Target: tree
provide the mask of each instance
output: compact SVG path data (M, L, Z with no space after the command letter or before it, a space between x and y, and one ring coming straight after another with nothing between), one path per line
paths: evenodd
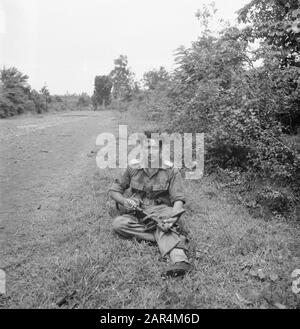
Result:
M89 96L85 93L82 93L79 97L78 101L77 102L77 107L78 107L82 108L87 107L91 104L91 100Z
M239 11L239 21L248 24L243 30L241 34L244 39L248 41L260 40L260 48L255 52L256 59L262 59L264 65L257 70L264 71L264 79L269 78L269 85L273 85L274 95L274 99L278 99L274 108L274 113L283 126L285 132L290 134L295 133L300 125L300 115L299 111L300 101L299 97L300 79L300 4L299 0L275 0L271 1L265 0L253 0Z
M111 96L112 82L110 77L105 75L102 76L96 76L95 79L94 89L94 93L92 97L92 101L95 109L99 106L108 106L111 100Z
M160 104L165 104L161 111L167 115L162 121L167 122L165 129L174 132L205 132L207 160L222 167L239 167L243 169L250 168L265 177L291 182L298 168L296 154L282 142L282 120L277 116L289 112L290 115L284 118L293 121L299 107L299 69L294 67L282 67L278 59L268 50L271 46L267 45L257 50L264 59L262 66L255 67L248 50L248 40L245 40L243 32L234 27L228 27L217 35L210 33L209 29L205 29L201 36L188 49L181 47L178 51L176 59L177 67L173 75L171 87L167 94L169 102L160 100ZM161 114L156 116L161 119Z
M177 66L165 91L156 87L157 72L145 75L148 90L143 100L142 110L150 114L150 118L158 121L162 130L183 133L188 132L205 133L205 149L207 168L216 167L230 169L230 171L247 172L245 177L258 178L255 183L267 185L276 186L293 192L290 199L275 190L267 198L275 200L282 196L287 204L291 204L299 198L299 187L300 159L291 137L285 134L295 132L299 118L300 70L296 65L297 60L291 57L300 45L295 42L297 32L282 29L282 19L293 17L299 13L295 1L263 0L254 0L242 10L242 16L252 24L244 29L229 26L218 33L210 32L209 25L214 13L213 9L198 11L196 15L202 26L201 36L188 48L180 47L175 58ZM250 52L250 42L260 40L260 48ZM287 11L291 10L291 14L284 16L278 8L283 8L287 2ZM273 22L275 26L275 34L271 27ZM262 59L258 64L255 59Z
M239 11L239 21L244 23L249 24L243 31L244 37L251 42L259 38L268 44L273 46L279 51L282 62L285 65L291 64L300 67L300 4L299 0L252 0Z
M26 111L26 104L28 105L29 98L30 92L30 87L28 83L28 76L21 73L15 67L7 68L4 67L0 72L1 88L0 99L0 103L1 109L0 116L3 117L14 116L12 115L20 114Z
M53 98L54 101L58 103L63 103L63 100L61 96L57 95L56 94Z
M110 76L112 83L112 95L114 99L129 101L131 100L133 87L134 87L133 74L128 67L128 61L127 56L122 55L114 61L115 67L111 72Z
M46 106L44 98L38 91L34 90L32 90L30 94L30 98L35 105L35 110L37 113L41 113L45 111L46 111Z
M143 79L144 85L148 90L153 90L161 84L166 82L169 81L170 78L168 73L165 68L161 66L158 70L152 70L147 72L143 75Z
M45 105L45 109L47 112L48 108L48 103L52 102L51 101L51 98L50 93L47 86L46 85L41 88L40 92L44 99Z

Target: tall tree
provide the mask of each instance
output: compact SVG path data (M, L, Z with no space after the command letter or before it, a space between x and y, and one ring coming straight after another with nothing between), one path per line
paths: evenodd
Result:
M37 113L41 113L45 111L46 110L46 106L44 98L38 91L34 90L32 90L30 94L30 98L35 105L35 110Z
M26 111L26 105L28 104L30 92L30 87L28 83L28 76L21 73L15 67L7 68L4 67L0 72L1 87L0 100L0 117L6 117L11 116L22 113Z
M79 97L76 105L80 108L84 108L88 107L91 103L91 99L88 94L84 93L82 93Z
M165 68L161 66L158 70L153 70L146 72L143 76L143 80L145 87L149 90L153 90L162 83L169 81L170 78L168 73Z
M274 95L274 99L277 98L276 105L273 109L277 108L276 116L283 126L286 133L295 133L300 124L300 114L299 110L300 102L299 96L300 80L300 0L253 0L239 11L239 20L247 25L242 32L242 36L248 41L260 40L260 47L256 53L256 58L263 60L263 66L257 69L265 73L261 75L269 79L269 85L273 85Z
M244 35L248 40L253 41L256 39L260 39L264 41L269 45L275 46L279 52L284 65L288 65L289 64L300 67L300 4L299 0L252 0L239 11L239 21L248 24L244 31Z
M96 108L99 106L105 106L109 104L111 100L111 96L112 82L109 76L104 75L102 76L96 76L95 78L94 89L94 93L92 97L94 108Z
M45 105L45 109L47 112L48 108L48 105L51 101L50 93L47 86L46 85L41 88L40 92L44 99Z
M121 55L120 56L120 57L115 60L114 61L115 66L113 70L111 71L110 75L112 82L113 86L112 89L112 95L114 99L124 100L128 101L131 100L132 95L132 91L134 84L133 78L133 74L132 73L128 67L128 61L127 56Z

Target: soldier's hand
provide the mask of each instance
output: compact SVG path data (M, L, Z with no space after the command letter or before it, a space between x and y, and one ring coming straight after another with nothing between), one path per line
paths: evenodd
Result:
M169 218L167 219L162 221L161 228L164 232L168 232L176 222L177 220L177 218Z
M163 220L164 225L165 224L169 224L170 226L170 227L176 223L178 219L179 218L174 217L173 218L169 218L165 220Z
M135 200L128 198L124 200L124 207L128 209L133 209L137 207L138 205L138 204Z

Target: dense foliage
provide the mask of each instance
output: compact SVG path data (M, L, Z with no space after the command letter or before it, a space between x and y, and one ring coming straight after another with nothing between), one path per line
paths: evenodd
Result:
M109 76L102 75L104 76L96 76L95 79L94 89L94 93L92 97L92 100L94 108L97 109L98 106L104 106L108 105L111 101L111 92L113 84Z
M90 108L91 104L92 106L93 97L91 98L87 93L83 93L79 96L76 106L77 104L77 108L81 110L81 109L85 109Z
M204 25L203 34L188 48L179 48L176 55L176 71L170 76L144 92L143 108L149 118L165 123L164 130L183 132L204 132L206 137L206 156L207 166L253 173L255 178L263 180L268 179L270 183L280 188L288 188L299 194L299 173L300 165L299 150L292 141L297 140L297 130L300 126L300 80L299 31L295 26L300 13L299 1L263 1L253 0L240 11L239 19L248 24L242 29L228 26L216 35L210 32L208 27L209 19L213 14L207 9L197 13L197 17L202 19ZM281 192L268 194L277 202L277 196L282 197ZM253 40L260 46L253 47ZM144 75L151 78L153 72Z
M121 55L116 59L114 61L115 68L111 71L109 76L112 82L112 95L113 99L117 100L126 101L130 101L132 98L132 94L134 89L134 85L133 74L128 66L128 61L127 56Z
M38 113L69 110L82 109L87 109L90 107L91 101L90 97L86 94L74 95L67 94L63 96L51 95L47 86L43 86L39 92L31 88L28 82L28 76L23 74L14 67L8 68L4 68L0 70L0 118L5 118L25 113Z
M30 95L30 87L27 81L29 76L24 75L15 68L11 68L7 69L3 68L0 73L0 81L1 79L0 88L0 117L6 117L11 116L16 114L20 114L34 108L35 104L33 100L31 100Z
M294 65L299 67L300 65L299 57L300 53L300 15L299 0L253 0L239 11L239 20L244 23L250 23L243 31L245 37L250 41L261 39L266 43L275 47L281 52L281 59L283 63Z

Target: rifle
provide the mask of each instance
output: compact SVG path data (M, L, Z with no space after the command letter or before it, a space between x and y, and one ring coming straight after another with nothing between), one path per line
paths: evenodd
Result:
M151 230L155 228L156 226L160 228L163 232L174 231L172 232L177 233L174 229L167 224L162 221L169 218L178 217L180 217L185 211L186 210L182 208L175 212L170 216L164 216L157 214L153 213L149 213L143 209L138 205L134 206L132 206L129 210L133 211L135 216L140 219L141 223L143 223L145 226L147 230Z

